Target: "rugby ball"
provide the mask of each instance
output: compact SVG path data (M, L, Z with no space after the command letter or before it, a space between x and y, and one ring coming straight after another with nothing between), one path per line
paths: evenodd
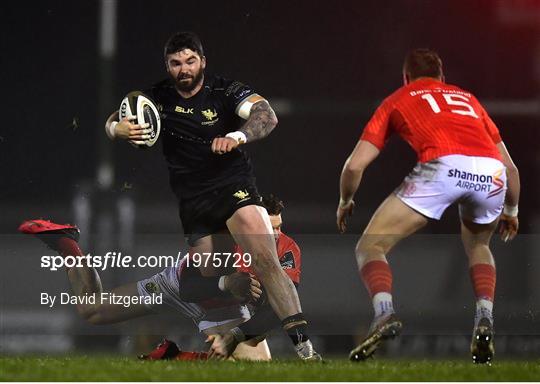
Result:
M159 136L161 129L161 125L160 114L156 105L150 97L139 91L133 91L124 97L120 105L119 114L120 119L132 116L136 116L136 124L141 124L148 123L151 130L149 134L149 138L143 141L135 141L133 143L141 147L150 147L155 144Z

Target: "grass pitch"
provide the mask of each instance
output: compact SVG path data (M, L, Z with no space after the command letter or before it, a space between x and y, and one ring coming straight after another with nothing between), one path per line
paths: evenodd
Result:
M530 361L497 361L491 366L476 366L467 361L434 361L424 360L412 361L374 360L361 363L351 363L345 360L329 360L323 363L305 363L294 360L280 360L266 363L244 362L213 362L139 361L134 358L77 356L79 357L0 357L0 380L7 381L536 381L540 380L540 360Z

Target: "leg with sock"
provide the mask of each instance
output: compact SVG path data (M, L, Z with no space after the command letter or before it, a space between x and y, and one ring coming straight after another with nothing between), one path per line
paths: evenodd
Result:
M496 279L496 270L494 266L490 264L475 264L470 267L470 275L476 299L475 326L476 327L482 318L486 318L493 324L493 307Z
M302 313L300 313L288 317L282 320L282 326L285 332L286 332L293 343L298 356L303 360L308 360L315 361L322 360L321 356L315 351L307 333L307 322Z
M466 220L462 220L462 239L465 250L469 260L470 271L470 276L475 296L476 303L473 334L470 347L472 359L474 363L485 363L490 364L494 356L494 351L493 306L496 281L496 274L495 263L489 245L492 234L496 226L496 221L489 224L478 224Z
M386 260L383 249L378 246L366 246L366 242L361 239L357 247L357 260L360 267L360 276L371 298L374 312L374 317L366 337L350 354L349 358L353 361L359 361L364 360L372 356L379 346L382 341L397 336L401 332L402 324L400 320L395 316L392 295L392 283L393 279L391 270Z
M394 313L392 297L392 272L387 262L378 260L374 260L364 264L360 271L361 278L371 297L374 311L374 323L377 323L381 319Z

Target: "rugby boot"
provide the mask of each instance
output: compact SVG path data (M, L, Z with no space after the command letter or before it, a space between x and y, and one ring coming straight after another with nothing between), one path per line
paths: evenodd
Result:
M69 224L58 224L47 220L37 219L35 220L29 220L25 221L18 227L18 231L25 234L31 234L36 236L50 248L57 252L61 252L59 239L63 238L67 238L77 242L79 238L80 232L77 226Z
M149 353L138 356L139 359L144 360L159 360L174 359L181 352L175 342L165 339Z
M301 342L296 345L295 346L295 350L300 359L304 361L322 361L322 356L314 350L313 346L310 340L306 340L308 341Z
M493 325L490 319L485 317L480 319L473 332L470 349L473 363L478 364L487 364L491 365L495 352L494 347L494 340L493 342L494 334Z
M349 359L354 362L362 361L372 356L382 341L396 337L401 333L402 327L402 322L393 313L380 319L373 321L366 337L359 345L350 352Z
M139 355L138 358L142 360L177 360L184 361L207 360L207 353L203 352L181 351L177 345L177 344L170 340L164 339L161 343L148 354Z

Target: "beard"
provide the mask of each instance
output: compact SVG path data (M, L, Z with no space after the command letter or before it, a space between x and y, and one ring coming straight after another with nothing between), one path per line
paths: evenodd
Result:
M191 75L185 76L185 75L181 77L179 76L176 80L176 88L181 91L185 92L189 92L193 90L202 80L204 75L204 71L202 68L193 76L189 76ZM188 78L191 81L187 81Z

